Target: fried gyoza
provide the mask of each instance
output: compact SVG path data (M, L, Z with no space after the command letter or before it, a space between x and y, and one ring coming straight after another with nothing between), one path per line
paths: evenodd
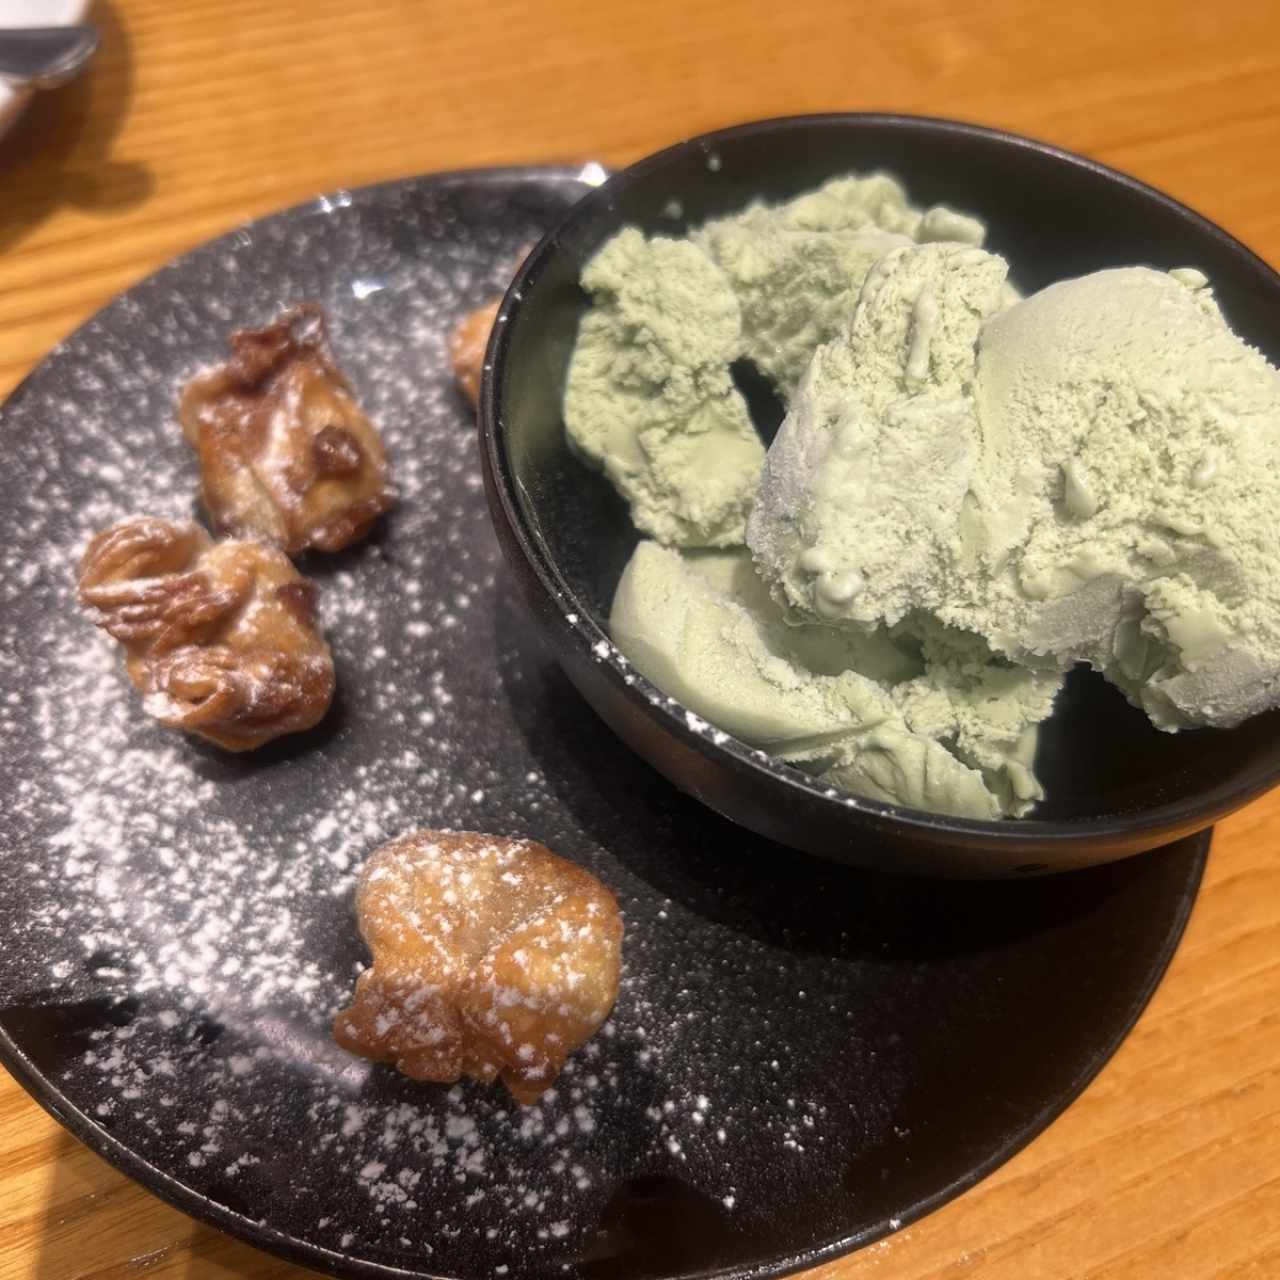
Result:
M308 548L334 552L362 538L393 501L384 449L377 430L361 411L345 378L334 364L327 342L324 314L317 305L292 307L263 329L234 331L229 338L232 355L227 363L197 375L184 387L179 412L184 434L198 452L202 498L215 527L222 533L255 536L295 555Z
M357 896L358 925L373 955L373 966L359 977L352 1005L335 1019L334 1037L341 1046L361 1056L392 1063L410 1078L445 1083L467 1076L488 1082L499 1076L519 1102L531 1103L553 1083L569 1054L585 1043L606 1020L618 993L622 923L614 897L595 877L535 842L480 834L420 831L380 847L365 866Z
M249 540L214 543L198 525L135 517L95 536L82 559L79 595L94 621L124 646L129 677L144 696L144 707L165 725L194 733L232 751L250 750L276 737L310 728L326 714L335 688L331 654L316 622L315 589L280 551Z
M478 404L483 363L489 337L502 299L495 299L493 302L465 316L450 334L449 345L452 368L456 380L474 406Z

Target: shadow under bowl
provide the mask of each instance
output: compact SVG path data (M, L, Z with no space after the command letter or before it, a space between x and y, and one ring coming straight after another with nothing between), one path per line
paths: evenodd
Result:
M670 236L758 200L785 201L841 174L885 169L901 179L915 205L943 203L977 214L988 224L988 247L1010 259L1016 284L1026 293L1055 281L1117 265L1196 266L1207 273L1232 329L1274 361L1280 360L1280 276L1222 229L1149 187L1079 156L1008 133L924 117L849 114L781 119L748 124L682 142L622 171L577 204L526 260L502 303L488 351L479 418L486 489L502 549L533 616L571 682L623 740L676 785L725 816L784 845L873 870L973 877L1056 872L1123 858L1203 829L1280 781L1280 711L1256 717L1235 729L1162 734L1093 672L1074 671L1042 733L1037 766L1048 796L1027 819L992 821L958 819L836 792L734 739L715 741L696 718L629 668L608 642L607 619L614 587L638 539L624 503L604 478L583 466L566 447L561 403L568 363L587 298L578 282L582 267L624 225Z

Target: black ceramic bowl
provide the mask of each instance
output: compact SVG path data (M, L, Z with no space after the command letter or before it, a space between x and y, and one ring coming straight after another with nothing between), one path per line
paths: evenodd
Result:
M482 449L489 500L504 552L533 615L575 687L628 744L678 786L733 820L785 845L874 869L977 877L1065 870L1125 857L1206 827L1280 780L1280 712L1257 717L1236 729L1164 734L1090 671L1074 671L1042 736L1038 765L1048 796L1029 819L998 822L956 819L837 793L735 740L715 741L677 704L630 670L608 643L606 622L614 587L637 539L625 506L604 478L587 470L567 450L560 408L567 364L586 297L577 282L582 265L625 224L667 234L740 209L752 199L785 200L839 174L883 168L900 177L917 205L941 202L978 213L989 226L988 246L1010 259L1017 285L1027 292L1057 280L1115 265L1196 266L1207 272L1233 329L1274 361L1280 358L1280 277L1246 248L1200 216L1152 189L1085 159L1011 134L945 121L881 115L832 115L751 123L680 143L624 170L581 201L527 259L504 299L489 349L481 406Z

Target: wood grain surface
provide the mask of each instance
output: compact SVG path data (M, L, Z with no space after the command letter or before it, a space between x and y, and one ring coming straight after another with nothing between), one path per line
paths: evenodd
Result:
M90 77L38 101L0 148L0 396L92 311L173 255L239 222L328 189L436 169L508 162L596 159L620 165L681 136L748 118L832 109L889 109L951 115L1037 135L1128 170L1206 212L1275 264L1280 251L1280 5L1268 0L1083 0L1056 6L1017 0L790 0L649 0L491 0L487 4L424 0L121 0L94 6L106 43ZM1201 899L1169 976L1133 1035L1087 1093L1031 1147L961 1199L874 1247L811 1273L829 1280L1142 1278L1273 1280L1280 1273L1280 802L1276 794L1220 827ZM0 1280L270 1278L307 1274L189 1220L129 1182L71 1139L0 1071Z

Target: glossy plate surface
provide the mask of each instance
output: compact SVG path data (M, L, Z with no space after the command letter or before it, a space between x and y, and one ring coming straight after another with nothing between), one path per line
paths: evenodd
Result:
M1029 882L971 885L878 877L812 860L743 832L679 793L613 737L536 643L499 557L482 493L472 415L446 375L445 337L456 318L502 289L518 255L586 189L570 170L517 170L422 178L323 199L222 237L130 291L54 352L0 411L6 466L0 476L0 716L4 817L0 825L0 1058L73 1133L179 1207L275 1252L338 1275L655 1277L775 1274L879 1237L970 1185L1038 1132L1102 1066L1143 1006L1179 938L1204 864L1204 839L1089 873ZM303 297L330 308L336 354L387 437L403 499L372 541L332 560L311 560L339 670L340 702L320 729L249 757L229 757L166 733L143 717L111 649L72 604L77 556L89 532L130 511L189 514L197 477L172 413L179 379L219 354L226 331ZM327 1036L363 956L350 909L354 874L381 840L422 825L533 835L596 873L617 892L627 920L625 985L609 1029L575 1059L555 1094L523 1113L495 1089L424 1089L341 1054Z

